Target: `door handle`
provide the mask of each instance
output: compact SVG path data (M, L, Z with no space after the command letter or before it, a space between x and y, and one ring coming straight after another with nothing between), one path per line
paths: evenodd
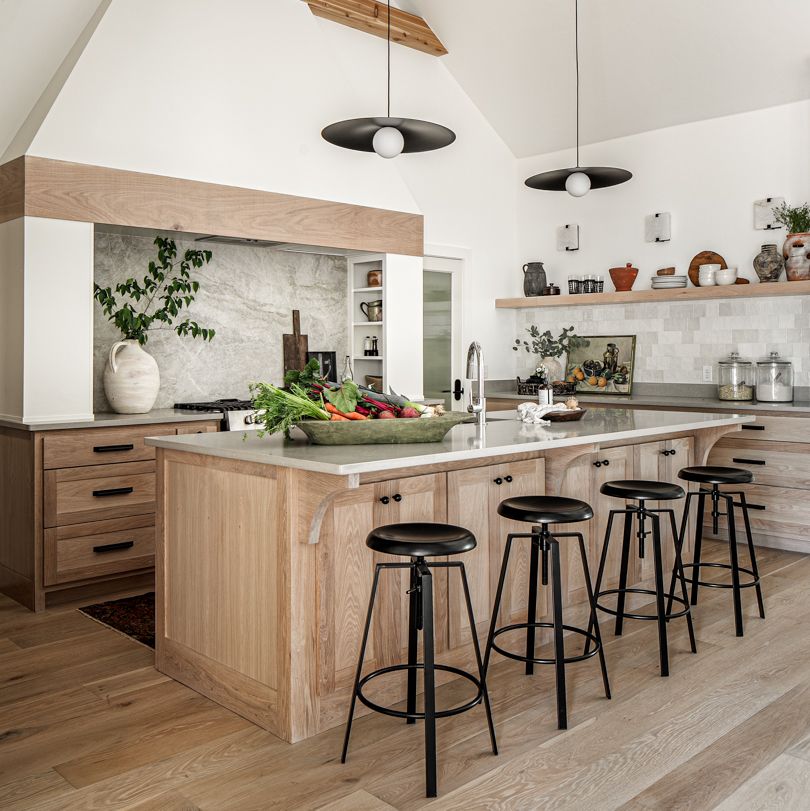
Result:
M513 481L513 477L510 475L506 475L504 478L504 479L507 483L511 483Z
M454 388L451 390L442 390L442 393L451 393L456 401L460 401L464 393L464 389L461 384L461 380L457 378L454 382Z
M742 424L740 428L744 430L765 431L765 425L750 424Z
M493 480L495 484L500 486L503 482L503 480L501 477L497 477Z
M103 497L119 495L125 495L134 492L134 487L119 487L93 491L92 494L95 497Z
M602 462L597 460L592 463L593 465L594 466L598 468L602 466Z
M93 552L98 554L127 549L134 547L134 541L130 540L126 541L96 546L93 547Z

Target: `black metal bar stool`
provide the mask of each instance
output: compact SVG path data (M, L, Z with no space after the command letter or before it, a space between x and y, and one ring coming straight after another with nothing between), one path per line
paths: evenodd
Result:
M667 629L668 621L682 616L686 617L692 653L697 651L683 565L680 554L679 537L674 510L670 508L649 508L646 501L666 501L684 498L685 492L679 485L662 482L638 480L619 480L604 483L600 489L603 494L639 503L610 511L595 589L597 608L616 617L615 635L622 635L624 619L656 621L658 625L660 666L661 676L669 676L669 663ZM637 536L640 558L645 557L645 542L648 535L652 535L655 585L654 589L627 586L633 523L635 517L638 522ZM601 590L614 519L619 514L625 515L618 588ZM665 607L663 555L659 514L669 514L675 550L674 578L669 593L669 605ZM625 598L628 593L653 595L656 599L656 610L654 615L625 611ZM600 603L600 598L613 594L617 595L616 609L612 609ZM682 596L674 596L675 579L680 583ZM673 600L684 607L680 610L672 612ZM647 521L651 521L652 531L647 530Z
M437 797L436 734L435 719L462 713L484 702L493 754L498 754L495 733L465 568L462 562L426 562L426 558L446 556L470 551L476 547L476 538L467 529L451 525L430 523L405 523L380 527L372 531L366 539L367 546L380 553L411 557L410 562L378 563L376 566L351 700L341 759L342 764L346 761L354 711L357 699L374 711L399 718L405 718L410 725L417 720L425 720L426 796ZM383 569L410 569L409 609L408 662L374 670L361 678L362 668L380 574ZM454 568L460 571L478 672L477 677L461 669L434 663L433 583L431 570L435 568ZM377 676L407 670L407 710L403 711L380 705L368 699L363 692L365 685ZM476 687L476 695L464 704L449 709L437 710L435 706L435 670L452 673L468 680ZM424 712L416 712L417 670L424 671ZM418 631L423 633L423 662L417 662Z
M744 636L741 592L743 588L755 588L760 618L766 618L751 529L747 502L744 491L720 491L718 486L747 484L753 481L753 474L746 469L712 466L694 466L682 469L678 474L681 479L702 484L700 490L687 494L678 545L683 545L692 497L698 497L697 516L694 538L693 561L683 566L692 570L693 576L685 578L691 585L691 605L697 605L699 586L732 589L736 635ZM729 552L729 563L701 562L701 550L706 499L711 498L711 513L713 534L718 534L720 517L727 517ZM740 508L743 518L750 558L750 568L740 566L738 557L735 507ZM701 566L730 570L732 583L718 583L699 580ZM721 499L726 505L726 511L721 513L720 506ZM751 578L743 582L740 577L741 572ZM704 485L711 485L710 490Z
M568 498L547 496L530 496L506 499L499 504L498 513L509 519L534 524L530 533L511 533L507 536L490 626L483 670L487 673L491 652L495 650L506 657L526 663L526 675L532 675L535 663L555 665L558 729L567 729L567 707L565 673L565 665L584 660L599 655L606 698L611 698L609 682L592 587L583 534L576 532L550 532L548 525L572 523L588 520L593 517L593 510L586 502ZM578 538L581 558L590 607L590 623L587 631L563 623L562 578L558 538ZM511 624L497 629L497 620L502 598L512 544L518 538L531 539L528 608L527 622ZM552 622L537 622L538 572L542 552L542 585L549 585L549 554L551 558L551 579L553 610ZM495 641L498 636L506 632L526 628L525 655L501 648ZM535 632L536 628L552 628L554 633L554 658L538 658L535 654ZM566 656L564 646L564 630L586 637L586 650L580 655Z

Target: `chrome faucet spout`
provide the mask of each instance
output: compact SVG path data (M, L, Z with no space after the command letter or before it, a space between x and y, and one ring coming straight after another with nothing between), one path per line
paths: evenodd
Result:
M473 394L470 388L470 401L467 411L477 415L479 426L483 427L486 422L486 402L484 390L484 361L482 348L478 342L472 342L468 348L466 368L466 374L467 380L477 380L477 393Z

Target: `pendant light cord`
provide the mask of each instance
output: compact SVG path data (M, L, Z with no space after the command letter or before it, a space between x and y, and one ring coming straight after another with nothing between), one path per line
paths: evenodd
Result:
M579 149L579 120L580 116L579 103L579 60L578 37L578 0L575 0L575 53L576 75L576 167L580 168Z
M387 9L388 9L387 22L387 117L390 118L391 81L391 5L390 0L388 0Z

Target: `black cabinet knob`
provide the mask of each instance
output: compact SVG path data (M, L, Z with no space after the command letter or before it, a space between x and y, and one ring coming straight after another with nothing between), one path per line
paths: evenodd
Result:
M598 468L602 466L602 462L597 460L598 461L593 462L593 465Z
M498 477L493 480L495 484L500 486L503 482L503 479L500 477Z
M506 475L504 478L504 479L507 483L511 483L513 481L513 477L510 475Z
M610 462L610 461L606 459L606 460L603 461L603 465L605 466L609 466Z
M381 503L385 505L389 504L390 500L389 496L384 496L379 499Z
M393 496L393 500L398 503L402 501L402 497L403 498L401 494L398 493Z

